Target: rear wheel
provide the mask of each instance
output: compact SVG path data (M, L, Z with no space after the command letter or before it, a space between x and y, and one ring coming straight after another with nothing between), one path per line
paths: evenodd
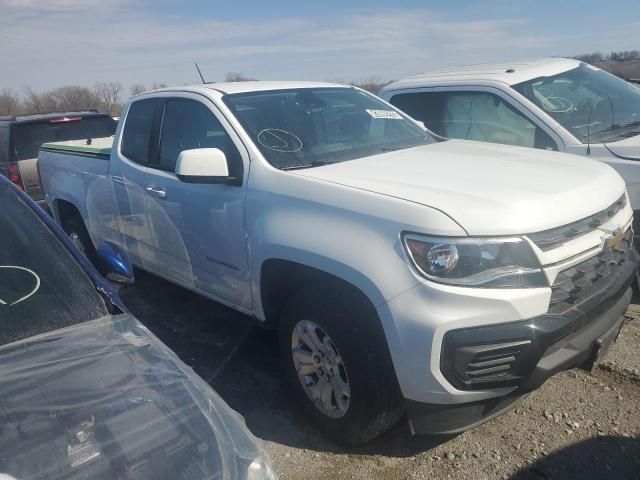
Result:
M365 443L395 425L403 413L402 400L382 328L375 310L365 297L353 287L347 289L339 285L303 289L287 302L279 321L279 343L286 376L293 394L318 428L336 441L350 445Z
M70 239L73 244L95 265L95 263L97 256L96 250L83 221L82 218L76 215L69 218L64 222L63 229Z

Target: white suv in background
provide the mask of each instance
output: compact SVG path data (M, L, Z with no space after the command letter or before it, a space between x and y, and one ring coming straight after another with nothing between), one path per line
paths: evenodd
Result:
M631 204L634 211L640 210L640 90L631 84L594 66L573 59L552 58L538 60L461 66L414 76L385 86L379 93L381 97L423 123L432 131L444 137L482 141L553 150L587 156L607 162L619 172L626 181Z

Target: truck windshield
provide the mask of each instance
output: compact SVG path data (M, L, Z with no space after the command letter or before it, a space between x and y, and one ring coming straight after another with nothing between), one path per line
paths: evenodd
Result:
M37 158L40 147L43 143L73 140L93 139L112 136L115 132L117 124L111 117L106 115L91 117L70 117L66 119L52 119L16 125L12 127L12 144L11 161L16 161Z
M514 89L545 111L583 143L592 142L613 142L640 134L640 90L621 79L590 65L582 64L577 68L552 76L540 78L514 85Z
M0 346L39 334L102 317L108 314L105 304L92 283L68 251L38 217L12 189L0 183L0 280Z
M280 169L306 168L355 159L389 151L412 147L428 143L427 134L412 121L373 96L352 88L311 88L232 94L224 97L225 104L231 109L268 162Z

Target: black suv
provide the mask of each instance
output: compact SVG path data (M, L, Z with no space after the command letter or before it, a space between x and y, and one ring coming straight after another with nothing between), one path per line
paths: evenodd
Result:
M0 174L9 178L13 183L32 197L38 203L44 206L44 196L37 167L37 158L40 147L43 143L94 138L109 137L115 133L117 122L109 115L95 111L42 114L12 117L0 117Z

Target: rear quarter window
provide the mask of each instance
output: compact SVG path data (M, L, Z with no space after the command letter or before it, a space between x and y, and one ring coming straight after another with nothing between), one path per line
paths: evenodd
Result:
M142 164L148 164L150 152L151 138L156 110L158 103L157 99L146 99L133 102L129 108L124 124L122 136L121 153L131 161Z

